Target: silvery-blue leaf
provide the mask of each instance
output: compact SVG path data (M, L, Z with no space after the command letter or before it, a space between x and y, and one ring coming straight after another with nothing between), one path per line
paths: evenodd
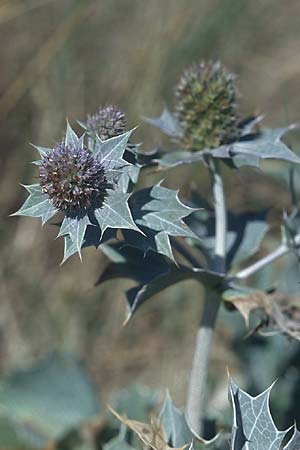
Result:
M245 226L241 243L237 249L233 257L232 263L237 264L249 258L255 254L259 249L262 241L269 229L269 225L265 221L261 220L256 220L252 221L249 221Z
M231 450L280 450L282 442L288 430L283 431L279 431L276 426L271 415L269 404L270 393L273 385L267 389L261 394L255 397L252 397L241 389L230 378L229 383L229 396L232 406L234 414L234 420L232 430L232 435Z
M140 223L149 228L158 231L164 231L168 234L174 236L191 236L195 237L194 233L189 229L182 219L192 213L195 209L188 207L181 202L178 197L178 191L173 190L163 187L159 183L148 190L144 190L144 193L149 196L149 200L144 203L141 208L142 216L138 223ZM139 191L136 195L143 195L143 191Z
M175 167L179 165L188 164L195 162L203 161L203 152L178 151L174 151L170 150L170 151L164 153L158 158L153 161L158 163L160 167L164 168L168 168Z
M122 134L104 141L102 141L98 135L93 143L93 148L92 150L95 156L99 157L103 165L111 170L119 166L121 161L124 166L127 162L123 160L123 156L127 146L129 138L133 131L133 129Z
M131 244L138 247L146 252L151 249L167 256L173 260L173 256L169 240L169 236L178 236L193 237L197 239L197 237L186 224L183 219L195 210L183 204L178 197L178 191L176 191L162 187L160 183L154 186L133 193L130 199L130 206L134 220L139 225L146 237L140 236L135 239L135 236L127 233L124 238Z
M46 222L57 213L57 211L47 196L42 192L39 184L24 186L30 195L25 201L21 208L16 212L11 215L14 216L19 216L40 217L42 220L42 225Z
M156 245L157 252L161 254L166 256L175 262L175 261L170 241L169 237L166 231L161 231L154 235L154 238Z
M117 184L120 190L125 193L129 191L130 189L130 185L132 182L133 186L137 182L140 170L141 169L137 166L132 164L129 164L124 167L123 168L122 172L117 177Z
M260 168L260 157L256 155L250 154L246 154L242 155L242 153L232 157L233 164L235 168L239 168L247 166L256 168Z
M288 443L284 446L283 450L299 450L300 448L300 433L297 429L295 425L294 428L294 432L291 438Z
M135 223L128 205L128 200L131 194L124 193L111 190L107 190L107 195L101 208L97 208L94 212L96 219L99 224L102 234L104 233L107 228L130 229L141 233L141 231Z
M66 216L63 220L58 236L63 236L68 235L73 243L81 259L81 249L86 231L87 227L92 225L89 218L87 214L80 216L73 216L75 217Z
M75 132L70 125L68 121L67 122L67 126L65 138L65 145L67 146L72 145L77 146L79 142L79 138Z
M258 163L257 157L259 160L270 159L276 159L294 163L300 163L300 158L292 151L288 148L286 144L281 141L282 136L288 132L297 128L294 124L290 126L274 129L268 129L262 131L256 135L248 137L246 136L239 141L229 145L224 145L216 149L211 149L210 154L215 158L228 158L232 159L239 157L238 162L240 168L243 165L254 165L256 168ZM242 156L245 159L241 159Z
M157 128L158 128L166 134L171 137L181 137L183 134L182 130L177 120L176 119L167 108L165 108L162 113L160 117L154 118L148 118L146 117L144 118L147 123Z
M83 242L81 248L83 249L91 246L97 248L100 246L101 250L105 253L103 250L102 245L105 247L105 242L115 239L116 235L116 230L110 229L106 230L106 231L101 237L101 232L99 226L94 225L92 226L88 226L85 233ZM64 235L64 256L61 265L65 262L68 258L77 253L76 243L75 245L69 235Z
M239 125L239 129L241 129L241 133L240 134L241 136L245 136L253 133L257 127L258 124L262 121L264 117L263 115L258 115L260 116L254 116L247 118L240 123Z
M164 403L160 412L159 418L163 428L165 441L174 447L180 448L187 444L191 443L194 437L187 423L184 413L175 407L168 391L167 392L165 398Z
M53 150L52 148L48 148L34 145L35 144L31 144L39 153L41 157L45 156L45 155Z
M238 142L233 145L234 149L233 148L234 153L241 154L245 154L256 155L262 159L275 159L284 160L289 162L300 163L300 158L293 152L281 141L282 136L288 132L296 128L295 124L290 126L274 129L266 130L262 131L255 140L247 141L247 140Z

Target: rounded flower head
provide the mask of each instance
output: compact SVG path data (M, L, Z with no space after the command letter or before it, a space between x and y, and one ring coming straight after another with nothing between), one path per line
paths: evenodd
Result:
M95 115L89 115L87 119L86 126L89 131L93 133L97 133L103 141L121 134L124 133L127 125L126 118L124 112L117 107L112 105L110 105L100 109Z
M202 62L192 66L185 71L180 79L175 91L175 102L174 109L175 115L183 131L183 136L182 141L186 148L193 150L201 150L205 148L213 148L230 141L236 137L238 133L238 119L236 99L237 95L234 81L235 77L230 73L218 62Z
M107 185L106 179L103 167L98 159L88 150L72 144L68 145L60 143L54 147L53 151L46 153L43 157L39 167L39 175L40 185L43 193L47 195L56 209L63 211L70 211L74 212L85 211L94 206L102 203L104 199Z

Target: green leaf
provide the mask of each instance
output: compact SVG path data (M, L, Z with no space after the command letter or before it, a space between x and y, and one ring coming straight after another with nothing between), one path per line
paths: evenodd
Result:
M165 108L162 113L160 117L154 118L149 118L145 117L144 120L149 124L159 129L165 133L167 135L171 137L181 137L183 133L179 124L175 117L173 116L167 108Z
M25 201L22 207L16 212L11 215L14 216L19 216L40 217L43 224L55 215L57 211L54 207L51 202L46 195L42 192L39 184L24 186L30 195Z
M81 259L81 249L86 231L87 227L92 224L87 214L82 217L75 217L65 216L62 223L58 236L62 236L69 235L69 236L77 251ZM67 258L65 254L64 260ZM65 250L66 252L66 247Z
M99 224L102 235L107 228L125 229L129 229L134 230L141 233L141 231L135 223L128 205L128 200L131 194L124 193L111 190L107 190L107 195L101 208L97 208L94 213L97 221Z
M179 409L175 407L168 391L167 391L162 409L161 409L159 417L163 427L165 440L173 447L181 447L192 442L195 437L191 431L186 421L185 415Z
M241 389L230 379L229 382L229 396L233 408L234 418L232 433L231 449L236 450L279 450L283 440L286 435L287 431L280 431L277 429L270 412L269 401L270 393L273 385L267 389L261 394L255 397L252 397Z
M42 448L48 442L60 439L72 429L99 414L99 405L94 391L85 372L79 363L71 357L55 354L34 367L13 373L7 380L1 383L0 395L1 415L14 423L22 439L30 446Z

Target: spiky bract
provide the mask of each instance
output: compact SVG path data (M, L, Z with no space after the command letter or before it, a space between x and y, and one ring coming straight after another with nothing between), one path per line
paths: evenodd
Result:
M183 132L182 142L187 149L196 151L206 148L214 148L222 144L228 143L238 135L238 118L236 98L237 94L235 84L235 76L227 71L219 62L201 62L186 69L179 81L175 91L175 97L174 112Z
M101 140L106 140L112 137L118 136L124 132L126 128L127 124L126 118L124 112L117 107L112 105L110 105L100 109L93 115L89 115L87 119L86 126L87 130L93 133L97 133Z
M67 211L75 213L78 211L85 211L92 207L101 205L104 199L107 185L103 166L97 157L93 156L90 151L75 144L64 145L66 143L59 143L54 147L53 151L46 153L43 157L39 167L39 178L42 192L48 196L55 208L62 211Z

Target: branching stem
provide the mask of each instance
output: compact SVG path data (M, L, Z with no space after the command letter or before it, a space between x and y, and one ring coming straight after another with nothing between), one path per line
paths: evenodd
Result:
M186 413L189 424L195 433L201 434L202 430L202 425L205 408L207 385L208 367L215 324L220 304L220 298L218 292L212 291L207 289L205 295L202 316L197 334L192 368L188 390ZM209 169L211 174L215 213L215 236L214 270L223 273L226 271L226 251L227 217L223 183L217 163L211 158L209 162Z
M274 262L274 261L287 254L291 251L291 247L286 244L281 244L278 248L268 255L261 259L257 261L253 264L243 269L234 275L233 280L242 280L247 278L251 276L266 266ZM300 233L294 237L294 246L297 247L300 245Z

